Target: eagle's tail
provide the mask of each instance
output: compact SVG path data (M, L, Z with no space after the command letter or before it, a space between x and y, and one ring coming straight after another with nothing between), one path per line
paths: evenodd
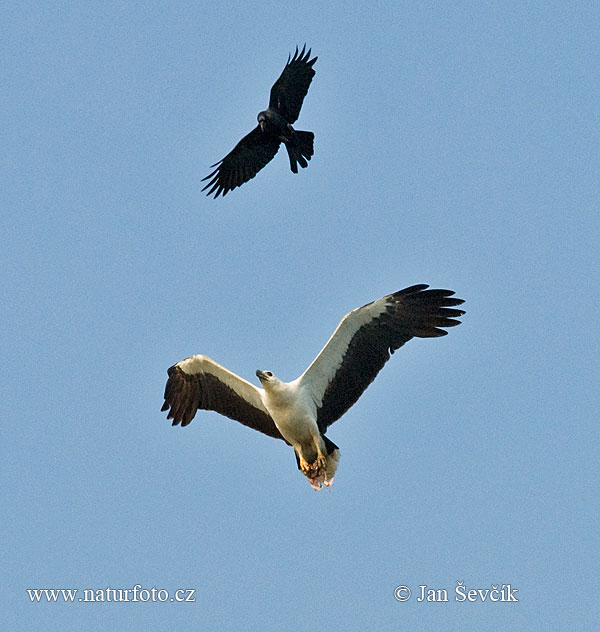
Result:
M287 149L290 162L290 167L293 173L298 173L297 163L303 168L308 167L308 162L314 154L314 133L306 131L294 131L290 138L285 141L286 149Z

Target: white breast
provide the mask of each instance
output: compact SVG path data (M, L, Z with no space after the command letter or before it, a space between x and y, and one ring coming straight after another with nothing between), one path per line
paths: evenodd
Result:
M279 383L277 388L265 390L265 404L278 429L286 440L295 446L313 443L313 439L320 436L316 421L316 408L312 399L298 387L298 380L290 383Z

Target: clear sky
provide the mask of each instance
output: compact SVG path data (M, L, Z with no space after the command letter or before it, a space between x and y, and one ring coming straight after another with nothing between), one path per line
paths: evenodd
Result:
M598 319L600 8L596 2L443 3L437 2L260 3L234 0L226 3L166 2L20 2L0 10L1 349L3 370L2 545L1 608L7 630L464 630L589 630L598 619ZM463 324L441 339L412 341L396 353L361 399L327 434L342 450L334 487L315 493L297 469L291 448L213 413L201 412L188 428L172 428L161 408L167 367L193 353L204 353L255 384L255 369L270 369L287 381L301 374L348 310L417 282L454 290L466 300ZM283 150L255 179L216 201L201 194L202 178L251 129L291 51L306 42L317 56L316 73L296 127L315 132L315 155L308 168L293 175ZM30 603L27 588L133 589L194 590L195 603ZM510 584L519 602L455 602L458 580L469 590ZM449 602L417 602L421 585L448 591ZM414 595L403 603L393 597L397 586L408 586Z

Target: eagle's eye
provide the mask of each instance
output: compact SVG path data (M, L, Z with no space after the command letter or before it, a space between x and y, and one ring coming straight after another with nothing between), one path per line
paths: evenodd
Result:
M272 372L268 371L265 372L265 373L267 377L271 377L273 376Z

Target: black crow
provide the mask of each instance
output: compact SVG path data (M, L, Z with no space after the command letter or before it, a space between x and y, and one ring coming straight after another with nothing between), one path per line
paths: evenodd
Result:
M202 180L210 180L202 190L209 189L207 195L215 194L216 199L220 194L224 195L251 179L274 157L282 141L286 145L292 172L298 173L298 163L302 168L306 167L314 152L313 147L314 133L306 131L295 131L291 125L297 120L303 102L315 72L312 67L318 58L309 59L311 50L305 51L305 45L300 53L297 46L294 56L289 55L287 63L280 76L271 89L268 109L258 114L258 126L244 137L225 158L210 167L218 167Z

